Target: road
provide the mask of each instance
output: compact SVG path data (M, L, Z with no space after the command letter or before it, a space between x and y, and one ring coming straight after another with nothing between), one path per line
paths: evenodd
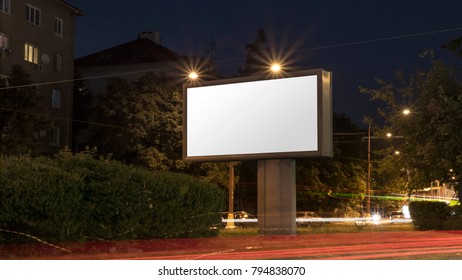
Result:
M93 242L69 244L64 245L69 252L43 246L32 250L27 250L23 247L2 247L3 254L0 258L7 259L123 259L164 260L247 260L280 259L333 260L399 259L462 259L462 231L402 231L398 232L374 232L340 233L306 234L295 236L252 236L180 239L147 240L135 241L101 242Z
M377 259L397 259L432 258L436 255L451 256L451 259L462 259L462 231L430 231L428 232L395 232L331 234L313 234L294 237L281 236L277 237L255 237L248 240L240 238L232 239L222 243L216 240L200 244L193 252L181 251L160 255L149 253L134 257L126 257L130 259L207 260L248 260L271 259L306 259L329 260L354 260Z

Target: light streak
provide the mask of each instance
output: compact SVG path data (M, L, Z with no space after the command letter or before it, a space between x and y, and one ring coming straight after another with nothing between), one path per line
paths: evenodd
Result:
M296 222L320 222L329 223L334 222L345 223L364 222L373 224L386 223L413 223L411 218L396 219L390 220L386 219L382 219L379 214L375 214L370 217L336 217L304 218L296 218ZM259 219L222 219L223 223L233 222L238 223L257 223Z

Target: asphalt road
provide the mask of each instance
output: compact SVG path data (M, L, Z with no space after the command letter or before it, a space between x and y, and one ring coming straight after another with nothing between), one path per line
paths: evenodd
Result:
M29 246L0 247L0 259L112 259L175 260L251 260L274 259L329 260L403 259L462 259L462 231L402 231L398 232L369 232L347 233L307 234L295 236L252 236L182 239L144 240L139 241L93 242L65 244L67 252L54 247L43 245L33 247Z
M146 253L139 256L126 257L130 259L135 259L216 260L244 260L277 259L355 260L376 259L435 259L436 255L443 259L462 259L462 231L428 231L424 232L373 232L338 234L314 234L291 237L284 236L241 238L232 238L226 241L222 240L213 240L199 244L194 251L179 251L161 254Z

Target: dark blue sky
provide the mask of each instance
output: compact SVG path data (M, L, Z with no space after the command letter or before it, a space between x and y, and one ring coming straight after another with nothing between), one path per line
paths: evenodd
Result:
M207 55L210 51L211 40L215 42L215 59L221 74L237 74L237 68L245 65L246 51L244 45L255 40L257 30L263 27L276 53L289 54L288 59L294 65L308 69L323 68L333 72L333 111L346 113L359 126L364 115L375 115L376 105L358 91L359 86L374 87L374 76L393 81L394 70L401 70L408 74L418 68L427 68L430 60L420 58L418 54L427 49L434 49L438 59L458 61L446 51L442 51L439 46L449 40L462 35L462 1L458 0L295 0L235 0L231 1L205 0L200 1L172 0L93 1L83 0L69 0L67 1L83 11L84 16L77 18L76 47L76 56L79 57L133 40L141 31L159 31L163 46L182 54Z

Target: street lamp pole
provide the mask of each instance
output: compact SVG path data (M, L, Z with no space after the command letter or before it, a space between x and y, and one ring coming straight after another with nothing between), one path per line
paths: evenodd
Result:
M235 228L234 219L234 190L235 186L234 175L234 169L235 163L233 162L229 162L229 184L228 205L228 219L227 228Z
M370 198L371 178L371 130L371 125L369 122L368 127L368 147L367 158L368 168L367 173L366 192L366 213L367 217L370 217Z
M370 205L371 199L371 173L372 169L371 154L371 120L369 120L368 123L368 134L367 141L368 139L367 148L367 160L368 168L367 172L366 193L366 213L367 217L370 217L371 211ZM408 109L403 109L402 114L406 116L410 114L412 112ZM391 132L386 134L389 139L390 137L397 138L404 138L401 136L392 136Z

